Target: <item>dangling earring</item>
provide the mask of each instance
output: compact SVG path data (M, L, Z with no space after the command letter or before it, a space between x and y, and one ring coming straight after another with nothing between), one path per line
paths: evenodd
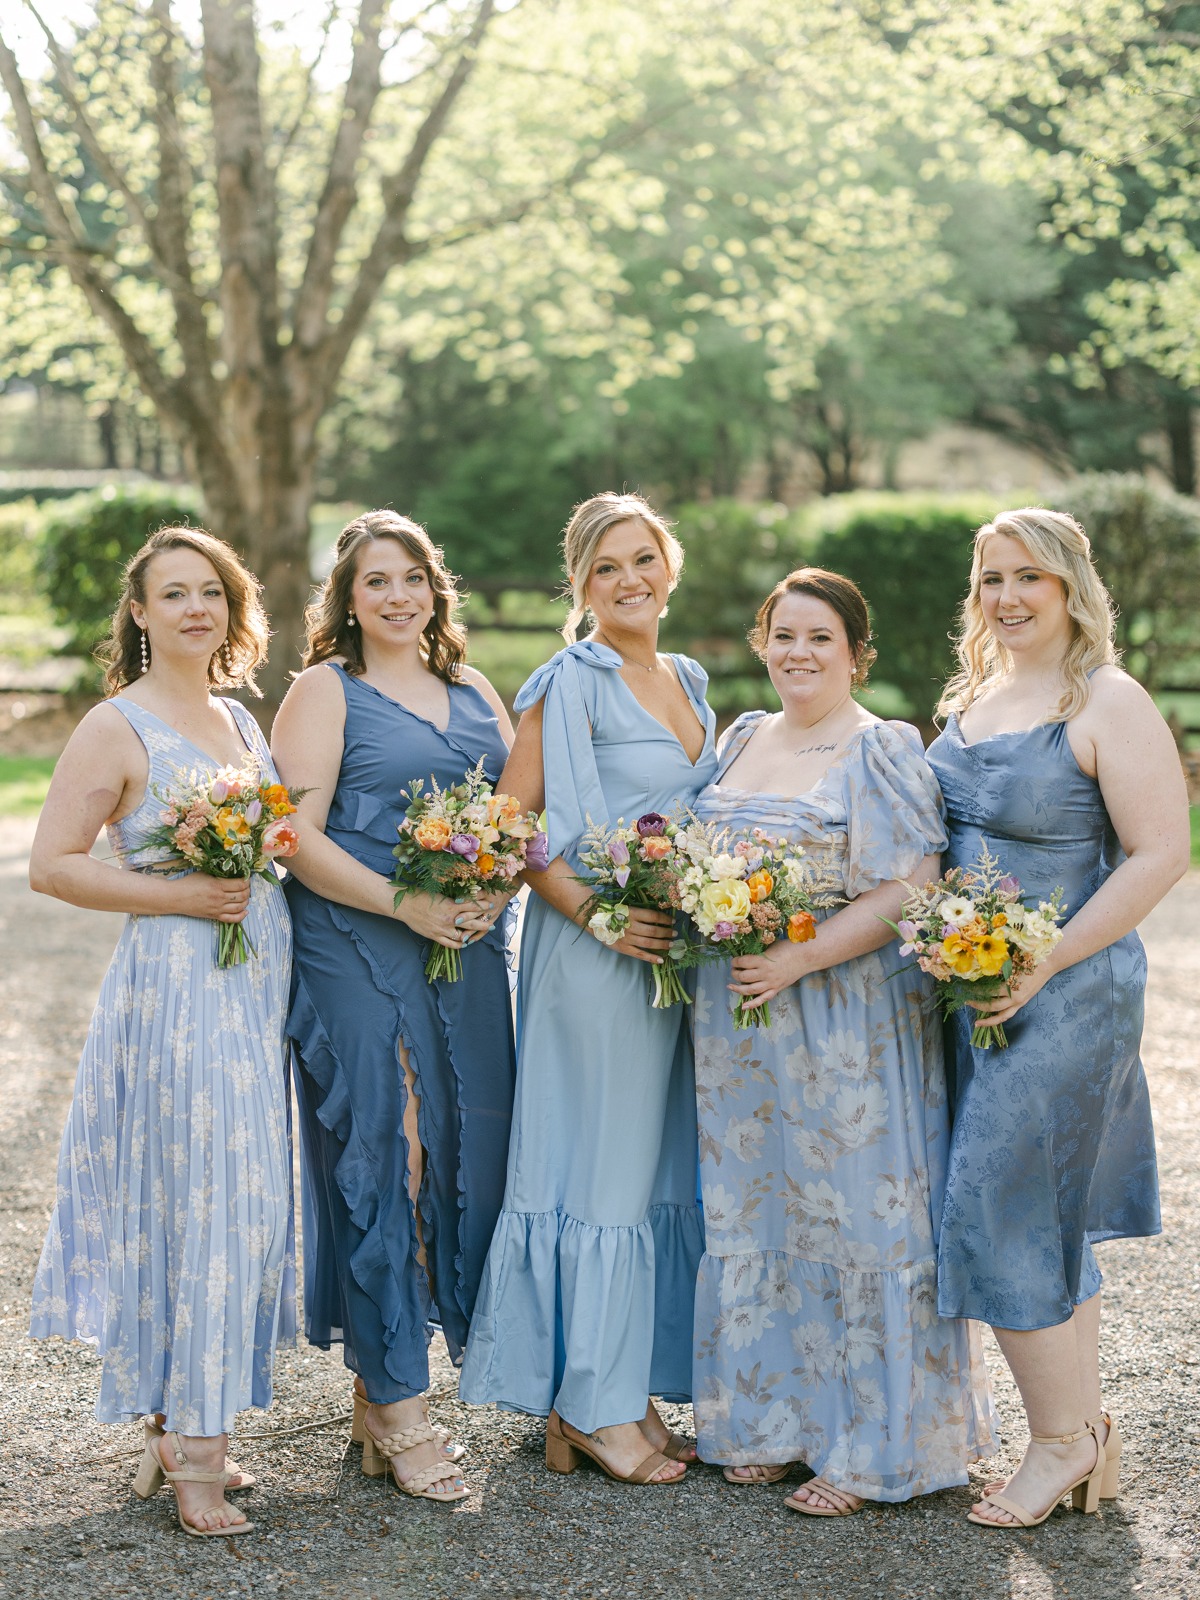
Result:
M227 638L220 649L220 654L223 667L226 673L231 675L233 671L233 666L229 640Z
M144 628L140 630L140 642L141 672L143 675L147 673L149 668L149 656L146 631Z
M347 625L351 627L355 626L356 620L355 616L352 610L347 612L346 620Z

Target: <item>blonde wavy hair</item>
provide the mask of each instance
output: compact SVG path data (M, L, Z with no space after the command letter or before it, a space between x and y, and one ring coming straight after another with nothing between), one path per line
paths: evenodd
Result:
M959 632L954 642L960 668L947 682L937 708L938 716L965 710L996 680L1011 668L1009 652L991 633L984 618L980 595L984 547L989 537L998 533L1020 542L1027 549L1035 566L1060 580L1072 626L1072 636L1061 665L1066 689L1049 721L1068 721L1082 710L1089 698L1088 674L1099 666L1119 664L1119 655L1113 642L1115 613L1113 603L1093 564L1090 542L1082 526L1070 514L1038 507L1028 507L1002 513L976 531L969 591L961 609Z
M591 616L586 595L588 577L600 543L611 528L622 521L640 521L658 544L668 571L670 589L675 590L683 566L684 554L682 546L665 520L638 494L603 492L577 505L564 531L562 547L564 568L572 604L561 634L569 645L577 640L579 625Z
M372 510L349 522L340 532L335 548L335 565L305 611L306 643L302 660L305 668L339 657L350 676L361 676L365 670L361 630L357 619L351 623L353 586L360 552L367 543L382 539L393 539L424 569L434 597L434 612L421 638L421 653L431 673L451 684L460 680L468 636L458 617L462 598L441 550L418 523L391 510Z
M153 560L163 552L187 548L205 558L213 567L223 587L228 607L227 637L209 659L207 678L210 690L245 687L261 698L254 677L266 658L269 640L268 620L261 601L262 586L229 544L203 529L186 526L166 526L153 533L125 566L119 599L107 634L97 647L94 656L103 667L106 693L110 696L142 676L142 631L132 617L131 601L145 607L147 574ZM153 659L153 641L146 635L149 658Z

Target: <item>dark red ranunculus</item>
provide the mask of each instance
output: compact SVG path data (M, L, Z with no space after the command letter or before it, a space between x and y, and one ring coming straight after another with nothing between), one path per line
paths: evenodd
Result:
M641 837L660 836L665 834L667 822L663 816L655 812L644 814L636 823L637 832Z

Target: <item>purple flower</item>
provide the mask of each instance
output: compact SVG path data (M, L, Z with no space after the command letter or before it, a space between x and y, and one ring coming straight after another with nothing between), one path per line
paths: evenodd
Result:
M999 891L1005 894L1015 894L1020 892L1020 884L1018 879L1012 875L1006 875L999 880L996 886Z
M246 821L252 825L256 824L260 819L262 812L262 807L261 803L258 799L254 799L248 805L245 812Z
M528 869L540 871L547 869L549 862L549 848L548 835L543 831L538 831L528 841L526 847L525 864Z
M626 887L630 874L630 870L628 866L621 866L614 872L614 881L622 888Z
M919 948L918 941L918 929L915 923L910 920L902 919L897 924L897 929L902 941L899 952L900 956L907 956Z
M607 853L611 861L618 866L626 866L630 859L629 849L627 843L619 837L614 837L607 846Z
M452 834L447 844L449 851L465 858L472 863L476 861L480 848L480 841L472 834L460 834Z
M720 921L715 924L711 938L716 941L732 938L736 930L733 923L726 921Z
M636 827L639 836L644 837L665 835L667 822L663 816L655 812L644 814L637 822Z

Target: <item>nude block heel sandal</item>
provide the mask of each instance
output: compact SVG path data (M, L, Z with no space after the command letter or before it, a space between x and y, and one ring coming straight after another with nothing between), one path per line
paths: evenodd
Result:
M1100 1490L1100 1499L1111 1500L1118 1498L1119 1490L1120 1460L1123 1442L1117 1425L1106 1411L1098 1416L1088 1420L1088 1424L1098 1429L1100 1425L1107 1424L1108 1432L1103 1446L1106 1462Z

